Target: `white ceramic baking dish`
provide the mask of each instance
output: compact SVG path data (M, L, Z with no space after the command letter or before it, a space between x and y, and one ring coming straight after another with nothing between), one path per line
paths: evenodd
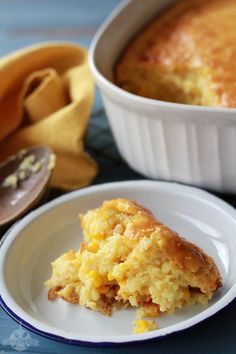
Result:
M130 0L122 2L101 27L97 33L91 45L89 56L89 63L97 84L101 90L103 101L112 130L121 155L133 169L148 177L161 179L178 181L203 187L222 192L236 192L236 109L214 108L180 104L171 103L140 97L125 91L113 84L112 79L113 65L125 46L135 33L157 13L165 6L173 1L167 0Z

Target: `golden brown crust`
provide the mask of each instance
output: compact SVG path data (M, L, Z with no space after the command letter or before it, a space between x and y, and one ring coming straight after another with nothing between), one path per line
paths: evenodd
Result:
M58 292L63 288L60 286L56 286L51 288L48 290L48 300L51 301L55 300L58 296Z
M162 83L160 87L154 86L155 74L161 82L162 76L168 74L167 82L170 78L170 73L183 80L188 76L195 73L208 82L208 93L211 97L206 97L206 104L227 107L236 107L236 88L235 84L236 70L236 0L183 0L175 3L158 15L155 20L137 35L124 52L115 68L115 82L123 88L140 95L159 99L191 103L194 97L190 97L186 100L181 91L181 86L170 85ZM141 75L142 84L138 83L135 74L135 69L137 75ZM188 94L194 96L194 92L190 90ZM203 92L206 87L202 87Z
M194 274L197 279L197 286L204 292L205 289L215 292L221 285L221 280L219 272L213 259L197 246L183 238L156 219L150 211L133 201L125 199L114 199L103 203L101 209L114 209L117 214L121 213L134 216L131 223L128 224L124 230L123 235L133 239L155 235L159 246L169 259L176 263L185 273Z
M48 299L49 301L53 301L58 297L68 302L75 304L79 304L79 297L74 288L72 288L70 289L70 293L65 296L62 291L65 287L60 286L56 286L51 288L48 290Z
M161 234L163 241L162 250L164 250L170 259L174 260L182 268L185 273L192 273L196 275L198 279L198 287L204 292L205 288L214 292L221 286L221 280L219 272L215 264L214 260L210 257L202 250L200 248L184 239L178 235L165 226L162 226Z

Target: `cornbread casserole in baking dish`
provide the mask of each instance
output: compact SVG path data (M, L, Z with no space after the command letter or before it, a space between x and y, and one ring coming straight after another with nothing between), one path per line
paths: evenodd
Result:
M236 0L180 0L169 6L161 12L142 30L134 38L128 45L117 62L114 69L115 84L132 93L149 98L179 103L217 107L236 107Z
M145 317L157 317L162 313L170 313L183 306L198 303L207 304L221 284L221 279L217 268L212 258L207 255L198 247L182 238L166 226L155 219L151 212L131 200L123 199L115 199L104 202L100 208L88 211L85 215L80 215L81 223L84 233L84 241L80 246L79 251L69 251L52 262L52 277L45 283L49 290L48 295L49 300L53 300L58 297L74 304L76 303L111 316L113 309L132 306L138 308L138 317L141 319ZM136 323L136 332L139 333L143 330L154 328L152 323L141 322Z

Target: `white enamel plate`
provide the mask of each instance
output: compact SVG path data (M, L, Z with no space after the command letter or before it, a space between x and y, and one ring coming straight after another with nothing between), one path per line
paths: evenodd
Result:
M235 298L236 290L236 259L235 255L236 243L236 211L224 202L204 191L194 188L170 183L147 181L112 183L91 187L65 195L41 207L27 216L12 228L3 241L0 250L0 300L3 307L10 315L24 326L40 334L56 340L77 344L108 345L146 340L159 337L188 328L212 315L224 307ZM51 270L50 262L62 253L72 249L78 249L83 237L77 216L79 212L98 207L103 200L121 197L132 199L150 209L157 218L186 238L200 247L215 259L223 280L223 286L216 294L211 302L206 306L199 305L182 309L171 315L163 315L156 320L160 329L137 335L132 334L133 322L136 310L132 309L116 311L112 317L107 317L97 312L67 303L59 299L53 302L47 301L47 291L43 285L44 281L49 278Z

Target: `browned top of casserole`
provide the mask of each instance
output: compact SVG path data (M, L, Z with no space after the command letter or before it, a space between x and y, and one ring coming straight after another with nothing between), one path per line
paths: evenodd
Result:
M126 90L141 96L173 102L221 107L236 107L236 0L183 0L175 3L165 9L132 40L122 54L115 66L114 75L116 84Z

